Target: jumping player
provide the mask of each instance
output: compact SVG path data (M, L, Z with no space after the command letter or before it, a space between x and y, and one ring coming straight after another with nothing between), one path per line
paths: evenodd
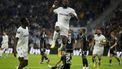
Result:
M67 36L68 37L69 26L69 22L71 18L72 17L76 17L78 19L77 15L74 9L73 9L69 7L68 8L69 2L68 0L62 0L62 6L60 7L58 7L58 1L56 0L55 1L51 9L50 10L51 14L53 11L56 15L57 13L57 21L55 25L55 29L53 37L53 40L51 48L54 48L55 46L55 42L60 32L60 34L62 42L61 47L58 49L60 50L64 47L65 49L68 40Z

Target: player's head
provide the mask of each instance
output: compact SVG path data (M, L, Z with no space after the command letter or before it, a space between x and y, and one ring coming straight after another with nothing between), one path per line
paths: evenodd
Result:
M115 31L111 31L110 34L111 37L115 37L116 36L116 32Z
M102 33L102 29L100 28L96 28L96 33L97 35L101 35Z
M25 27L29 25L29 22L27 18L22 18L21 20L21 24L24 28Z
M8 34L4 31L3 30L3 35L7 35Z
M69 4L69 0L64 0L62 1L63 5L63 8L67 8Z
M47 30L44 28L42 28L42 31L45 32Z
M82 28L80 30L80 34L82 34L86 33L86 30Z

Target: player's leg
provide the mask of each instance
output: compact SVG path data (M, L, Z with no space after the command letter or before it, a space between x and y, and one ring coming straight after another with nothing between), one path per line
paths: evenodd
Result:
M98 55L98 64L100 67L101 63L102 55Z
M1 48L0 51L0 56L1 58L4 52L4 48Z
M116 53L114 53L113 56L115 57L119 64L120 66L120 61L119 56L118 58Z
M18 57L19 63L18 69L23 69L24 57Z
M59 49L58 48L58 52L59 56L61 56L63 52L64 51L65 51L68 39L66 36L62 35L61 36L62 43Z
M49 59L45 53L44 56L44 57L47 63L49 63L50 60Z
M109 60L109 64L112 65L112 60L113 54L110 53Z
M57 40L60 30L59 26L56 26L55 29L53 36L53 39L51 48L54 48L55 46L56 38Z
M28 65L28 60L26 59L24 59L22 67L24 68L25 67Z
M95 69L96 65L96 61L97 51L98 53L97 49L94 49L93 51L92 60L93 66Z
M88 69L88 61L86 56L86 52L84 52L86 51L82 52L82 57L83 69Z

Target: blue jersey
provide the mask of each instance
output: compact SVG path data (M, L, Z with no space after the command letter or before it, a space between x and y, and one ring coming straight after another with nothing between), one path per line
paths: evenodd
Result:
M72 53L73 51L73 45L75 42L75 40L72 35L68 37L68 42L67 43L66 50Z
M83 44L82 49L83 51L87 51L88 50L88 46L87 37L85 34L80 35L79 33L78 38L78 40L82 41Z

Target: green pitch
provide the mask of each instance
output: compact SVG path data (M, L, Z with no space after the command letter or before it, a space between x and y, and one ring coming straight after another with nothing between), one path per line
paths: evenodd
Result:
M0 58L0 69L16 69L16 67L19 63L17 59L18 58L15 58L11 53L8 57L4 57ZM24 69L48 69L48 64L47 63L41 64L39 64L40 60L40 55L29 55L29 65ZM102 64L101 63L100 69L122 69L122 65L118 65L117 61L114 59L113 58L113 62L112 66L109 66L108 61L108 57L103 57ZM81 57L79 56L73 56L72 62L71 69L81 69L82 65ZM51 61L50 64L53 65L58 61L56 60L58 60L60 59L56 56L58 55L50 55L47 57L49 57ZM93 68L93 64L91 62L91 58L89 55L88 59L90 67L90 69L94 69L96 68ZM122 62L122 57L121 60Z

